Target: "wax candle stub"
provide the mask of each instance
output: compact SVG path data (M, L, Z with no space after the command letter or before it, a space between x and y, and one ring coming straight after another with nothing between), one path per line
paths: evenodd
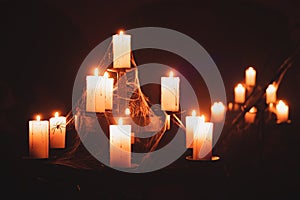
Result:
M246 90L244 86L240 83L234 88L234 93L235 103L240 103L240 104L245 102L245 98Z
M283 100L279 100L276 106L276 111L277 121L278 123L287 122L288 120L289 113L289 109L288 104L287 106Z
M256 82L256 70L252 67L250 67L246 69L245 74L245 84L248 86L255 86Z
M167 111L174 111L174 112L179 110L179 84L180 80L179 77L174 77L174 75L172 71L171 71L169 75L169 77L161 77L161 109Z
M226 109L224 104L221 102L214 102L212 106L211 107L212 122L219 122L223 121L225 117L225 113Z

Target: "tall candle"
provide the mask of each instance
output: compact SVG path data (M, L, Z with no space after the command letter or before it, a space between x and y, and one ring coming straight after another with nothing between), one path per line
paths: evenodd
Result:
M197 111L193 110L191 116L186 116L186 148L191 148L193 147L194 133L196 129L197 126L200 126L201 120L205 120L202 118L204 117L196 116L196 112Z
M244 103L245 101L246 90L244 86L240 83L234 88L234 98L236 103Z
M131 51L131 35L124 34L123 30L118 33L120 34L117 34L113 35L112 41L113 49L113 68L130 68L131 66L131 55L130 57Z
M248 67L245 71L245 84L248 86L255 86L256 82L256 70L252 67Z
M48 158L49 156L49 121L47 120L40 120L40 116L38 115L36 119L37 120L30 120L29 123L29 156L32 158Z
M179 109L179 84L180 80L179 77L173 77L173 73L171 70L169 77L161 77L161 109L167 111L178 111Z
M214 102L212 106L211 107L211 113L212 117L211 118L212 122L221 122L223 121L225 117L225 113L226 109L224 104L221 102Z
M103 88L100 89L104 90L103 92L105 95L105 109L110 110L112 109L113 103L113 89L114 79L108 77L108 73L106 72L105 71L103 78L104 84Z
M283 100L279 100L276 106L276 110L277 122L279 123L288 121L289 111L289 106L285 104Z
M277 90L275 84L269 84L266 90L266 102L267 104L271 103L275 103L277 98L276 92Z
M111 125L109 126L110 134L110 165L113 167L127 168L131 167L131 125L123 125L123 122L121 117L118 121L118 125Z
M50 142L50 148L65 148L66 134L66 117L62 116L59 116L58 112L56 112L54 117L52 117L49 119L50 127L50 138L49 136Z
M213 135L212 137L213 131L213 123L211 122L205 122L204 120L204 116L202 116L201 123L196 128L194 133L193 150L193 159L196 160L210 160L212 157L212 141Z
M247 113L246 111L244 118L246 123L254 123L257 111L257 108L253 106Z
M89 112L104 112L105 110L105 98L104 91L102 87L103 82L102 81L102 77L98 76L98 69L96 68L94 72L94 76L87 76L86 79L86 111Z

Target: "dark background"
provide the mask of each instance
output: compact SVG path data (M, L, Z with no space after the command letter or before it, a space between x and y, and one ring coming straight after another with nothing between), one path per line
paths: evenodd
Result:
M151 26L163 27L173 29L188 35L197 41L206 49L217 65L224 80L228 102L233 100L233 88L237 82L243 81L245 67L252 65L257 69L258 74L257 81L262 86L269 82L286 57L290 56L300 39L300 3L295 0L282 1L278 0L232 1L168 1L156 0L134 1L55 1L46 0L12 1L2 0L0 16L1 24L1 45L2 49L0 91L0 97L1 149L8 176L2 181L12 180L23 184L8 184L7 188L13 191L19 191L18 187L27 182L22 180L30 161L26 161L22 172L17 173L23 163L22 157L27 155L27 122L39 112L46 119L52 116L54 109L66 114L71 110L72 98L72 89L76 74L83 60L94 47L120 29L128 29ZM219 186L230 191L234 187L238 186L236 196L255 193L254 198L282 195L300 195L297 191L300 185L298 168L299 150L299 91L300 86L299 73L299 57L287 72L278 90L278 97L286 100L290 106L290 116L292 123L288 125L277 126L271 125L267 132L267 149L273 160L261 168L257 168L249 174L249 164L240 165L241 155L241 143L231 143L232 150L228 160L232 167L226 172L233 184L229 188L227 184ZM150 62L160 62L171 66L178 63L169 57L161 56L160 52L152 51L149 55L137 53L135 57L139 64ZM150 199L154 196L158 198L164 195L175 198L180 196L163 193L163 191L172 191L172 185L164 189L162 185L159 190L153 189L158 195L143 194L127 196L126 199ZM266 177L269 181L262 183L264 179L246 179L258 173L260 174L273 171ZM243 144L248 144L251 151L256 148L256 140L250 137L242 140ZM73 193L76 189L76 185L71 181L70 185L64 185L67 189L61 191ZM199 89L205 90L205 85L200 81L190 80L200 84ZM187 189L177 193L184 196L191 191ZM173 187L181 191L182 187L179 183ZM259 184L259 190L251 188L254 184ZM32 186L36 187L42 183L37 181ZM108 199L114 199L108 195L102 194ZM231 193L221 196L230 198ZM178 167L178 174L184 169ZM147 181L141 178L136 181ZM155 183L160 183L158 178Z

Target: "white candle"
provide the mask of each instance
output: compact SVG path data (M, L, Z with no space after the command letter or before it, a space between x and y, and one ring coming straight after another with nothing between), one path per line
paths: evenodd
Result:
M86 79L86 111L89 112L104 112L105 110L105 97L103 88L102 84L103 84L101 76L98 76L98 69L96 68L94 72L94 76L87 76Z
M211 160L212 156L212 141L213 135L212 137L213 131L213 123L211 122L205 122L204 120L204 116L202 116L201 122L196 128L194 133L193 150L193 159L196 160Z
M225 114L226 109L224 104L221 102L214 102L212 106L211 107L211 113L212 117L211 118L212 122L222 122L224 120L225 116L226 112Z
M130 115L131 113L129 108L126 108L125 111L125 117L126 115L125 120L122 118L123 123L123 125L125 121L125 125L126 124L132 123L131 122ZM134 144L135 142L135 136L134 132L131 132L131 144Z
M50 138L49 136L50 142L50 148L65 148L66 132L66 117L62 116L59 116L58 112L56 112L54 117L52 117L49 119L50 125Z
M234 95L235 103L244 103L245 101L246 90L244 86L240 83L234 88Z
M257 108L253 106L247 113L246 111L244 118L246 123L254 123L257 111Z
M173 77L173 73L171 70L169 77L161 77L161 109L167 111L178 111L179 109L179 84L180 80L179 77Z
M110 165L113 167L127 168L131 167L131 125L123 125L122 119L121 117L118 121L118 125L111 125L109 126L110 134Z
M196 117L196 112L194 109L191 116L186 116L186 148L191 148L193 147L194 133L196 129L197 126L199 126L203 117L197 116Z
M271 103L275 103L277 98L276 92L277 90L275 84L269 84L267 89L266 90L266 102L267 104Z
M113 68L130 68L131 66L131 55L130 57L131 51L131 35L124 34L123 31L119 31L121 32L118 34L113 35L112 41L113 49Z
M283 102L285 101L279 100L276 106L276 110L277 122L279 123L288 121L289 112L289 108L288 105L287 105Z
M39 117L38 115L36 120L30 120L29 123L29 156L32 158L48 158L49 156L49 121L47 120L40 120L40 115Z
M108 77L108 73L106 72L105 72L103 77L104 81L104 85L102 89L104 94L105 94L105 109L110 110L112 109L113 103L113 89L114 79Z
M256 82L256 70L252 67L250 67L246 69L245 72L245 84L248 86L255 86Z

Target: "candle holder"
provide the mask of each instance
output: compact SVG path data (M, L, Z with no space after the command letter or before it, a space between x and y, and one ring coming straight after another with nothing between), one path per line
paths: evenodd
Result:
M215 162L215 161L219 161L220 159L220 157L216 155L211 156L211 158L209 159L194 159L192 155L188 155L190 156L186 156L186 160L191 161L203 161L201 162L206 161L206 162L210 161Z

